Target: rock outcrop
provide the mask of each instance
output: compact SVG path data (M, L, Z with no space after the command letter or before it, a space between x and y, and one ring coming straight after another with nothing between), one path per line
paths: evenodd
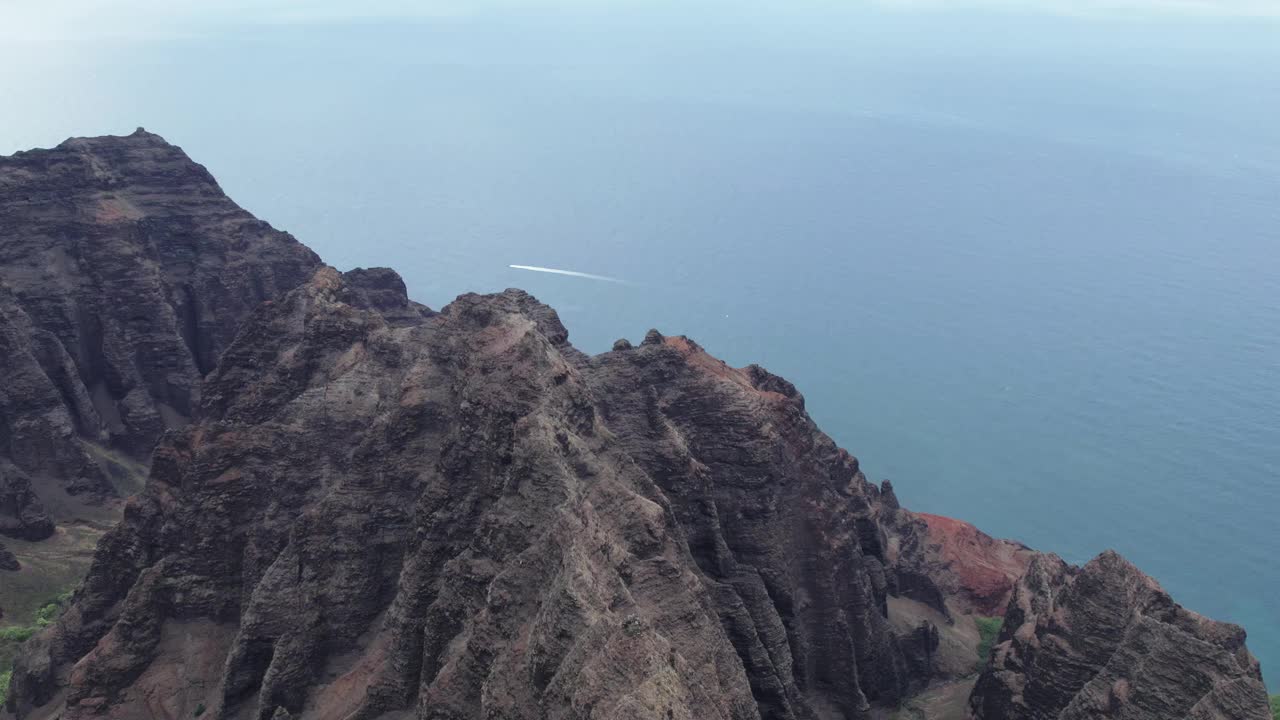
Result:
M1020 543L992 538L969 523L941 516L914 512L899 508L891 486L886 481L882 494L893 499L883 504L879 519L889 538L893 594L919 601L948 616L954 612L984 616L1003 616L1017 580L1022 577L1037 552Z
M50 150L34 150L0 158L0 533L33 539L47 536L54 528L46 500L61 493L93 497L113 494L114 456L145 462L162 431L184 425L198 400L198 382L232 340L242 319L260 302L301 284L321 265L312 251L238 207L224 195L210 174L160 137L140 130L130 136L72 139Z
M927 678L928 669L909 662L887 621L883 543L872 516L878 493L851 458L814 427L791 385L758 369L731 369L682 337L588 358L572 348L554 312L520 291L460 298L443 311L407 321L389 299L386 275L370 293L368 276L321 270L310 283L257 311L205 383L196 423L163 437L146 491L128 502L124 521L103 540L89 576L58 625L33 641L14 673L11 704L20 716L184 717L203 704L209 717L377 717L406 710L446 717L861 718L875 705L893 705ZM175 662L198 653L201 663Z
M52 534L54 530L54 521L37 498L31 486L31 478L6 459L0 457L0 535L29 540L41 540ZM58 448L59 444L49 443Z
M9 571L18 571L21 567L19 562L12 552L7 549L1 542L0 544L0 570ZM0 617L3 617L3 612L0 608Z
M976 685L970 703L976 720L1270 720L1271 714L1258 663L1245 648L1245 631L1237 626L1208 619L1179 607L1156 582L1113 552L1105 553L1079 569L1049 555L1037 556L1016 589L1006 613L1006 621L989 664Z
M868 483L857 462L814 425L795 386L759 367L731 368L690 340L650 331L637 346L622 340L597 357L576 351L555 312L520 290L460 297L437 314L409 300L400 277L386 268L340 273L229 202L204 170L157 137L140 132L128 138L86 139L0 161L0 529L33 540L54 527L39 493L106 493L114 455L137 459L157 440L145 488L126 503L122 521L102 538L87 576L58 620L26 643L14 669L6 708L19 718L434 719L872 720L934 680L973 670L972 614L1008 614L999 650L970 701L981 718L1091 718L1102 697L1120 712L1149 708L1172 668L1196 678L1167 701L1193 720L1256 716L1257 665L1243 647L1243 631L1186 614L1138 572L1110 555L1080 571L1014 543L992 539L969 525L900 508L891 484ZM1201 643L1178 655L1175 631Z

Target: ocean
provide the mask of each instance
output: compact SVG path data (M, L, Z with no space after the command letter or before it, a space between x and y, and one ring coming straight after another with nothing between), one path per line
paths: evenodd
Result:
M246 209L294 234L337 267L388 265L402 272L414 298L438 308L461 292L523 287L557 309L579 348L600 353L622 336L637 342L648 328L689 336L735 366L757 362L795 382L820 426L859 458L870 479L891 478L907 507L963 519L1078 563L1113 547L1155 577L1187 608L1244 625L1274 689L1280 689L1280 24L1276 19L1144 10L1083 12L814 3L785 6L717 3L595 5L551 1L468 12L389 17L189 17L153 32L80 32L55 52L29 54L0 72L8 112L0 121L0 152L55 144L70 135L124 134L141 125L186 148ZM618 283L512 269L513 263L618 277Z

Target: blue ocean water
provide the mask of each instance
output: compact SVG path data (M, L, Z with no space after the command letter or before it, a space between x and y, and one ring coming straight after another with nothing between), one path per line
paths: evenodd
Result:
M908 507L959 517L1079 563L1114 547L1157 578L1188 608L1245 625L1273 688L1280 688L1280 79L1280 24L1271 19L1133 13L1085 15L798 4L785 10L697 2L683 7L617 5L607 12L577 5L395 20L187 23L171 33L89 39L0 75L12 111L0 120L0 152L53 144L70 135L128 132L140 124L187 148L247 209L295 234L337 267L391 265L403 273L415 298L438 308L460 292L521 286L557 308L579 347L595 353L651 327L689 335L732 364L760 363L796 382L821 426L860 459L872 479L891 478ZM512 262L622 277L620 284L512 270Z

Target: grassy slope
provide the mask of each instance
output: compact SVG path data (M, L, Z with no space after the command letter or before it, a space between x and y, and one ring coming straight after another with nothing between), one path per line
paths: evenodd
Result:
M60 525L54 536L41 542L28 542L6 538L6 544L22 564L21 571L5 572L0 579L0 607L4 608L4 618L0 622L0 629L11 626L25 626L33 623L40 608L54 597L76 586L86 573L91 560L94 547L105 530L105 526L94 523Z
M969 716L967 700L977 679L976 675L934 684L920 694L912 698L890 716L890 720L964 720Z
M38 610L52 598L76 586L87 572L95 546L102 535L120 519L124 502L118 499L96 502L77 496L70 496L56 487L45 489L41 494L41 501L57 521L57 530L52 537L35 543L6 537L4 542L22 565L20 571L0 573L0 606L5 612L0 628L32 625L35 621ZM84 447L94 455L115 486L120 499L141 490L148 470L145 466L97 445L84 442Z
M990 655L991 649L1000 632L1004 619L1000 617L975 617L975 621L978 627L981 637L981 641L978 648L978 654L982 663L986 663Z
M4 705L11 676L11 666L14 657L23 643L40 629L54 623L70 599L71 592L65 592L41 605L35 613L30 625L21 626L9 625L0 628L0 709Z
M94 503L54 490L42 494L41 499L58 520L57 530L51 538L36 543L5 537L5 543L21 563L21 570L4 573L0 579L0 608L4 608L4 618L0 622L0 707L7 692L12 661L22 643L39 628L54 620L70 590L79 584L90 564L95 546L106 530L117 522L122 512L123 502L118 500ZM138 492L145 482L147 467L97 445L85 443L85 447L97 458L121 497Z

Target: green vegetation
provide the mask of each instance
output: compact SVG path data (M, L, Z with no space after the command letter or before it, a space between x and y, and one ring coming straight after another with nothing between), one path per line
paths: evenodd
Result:
M39 629L34 626L27 626L25 627L12 627L0 628L0 642L15 643L23 643L33 635Z
M16 626L0 627L0 667L5 668L0 674L0 708L5 703L12 671L10 666L21 644L37 633L41 629L54 623L71 597L71 591L60 594L52 600L40 606L35 615L33 624L25 626Z
M1280 695L1275 695L1270 697L1270 705L1274 720L1280 720Z
M61 503L59 513L65 516L85 518L84 522L69 522L61 525L59 532L50 538L37 542L5 538L4 543L24 565L23 573L5 573L0 582L0 605L4 610L4 618L0 620L0 626L34 625L38 611L59 593L80 583L90 565L96 543L108 528L115 524L119 514L107 508L90 506L79 496L50 495L49 505Z
M985 664L988 660L993 646L1003 625L1003 618L997 617L974 617L980 636L980 642L978 648L979 659Z
M199 703L195 709L194 714L195 717L200 717L205 711L205 706L203 703Z
M39 608L36 614L35 625L38 628L43 628L48 626L54 622L61 613L63 606L69 601L71 594L69 591L61 594L52 601Z

